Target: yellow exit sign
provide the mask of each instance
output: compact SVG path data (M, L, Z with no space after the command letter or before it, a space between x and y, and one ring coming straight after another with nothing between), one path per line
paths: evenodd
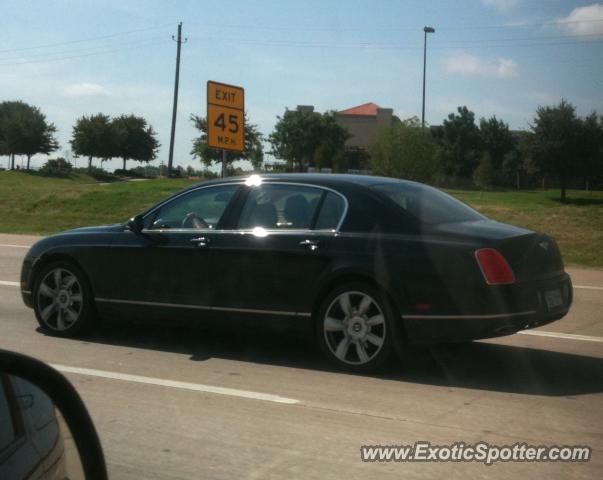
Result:
M234 86L212 81L207 81L207 114L208 136L208 146L214 148L241 152L245 149L244 136L245 127L244 122L244 89L240 87Z

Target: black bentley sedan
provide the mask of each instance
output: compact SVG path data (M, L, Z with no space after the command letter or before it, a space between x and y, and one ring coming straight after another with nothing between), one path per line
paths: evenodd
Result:
M332 362L348 370L365 371L378 367L395 351L412 342L455 342L510 334L561 319L568 311L572 301L572 286L553 237L490 220L454 198L434 188L415 182L370 176L317 174L277 174L224 179L204 182L181 191L122 224L77 229L48 237L33 246L24 260L21 278L22 296L45 331L61 336L74 336L93 326L96 318L121 316L172 321L183 316L222 322L242 316L253 322L273 320L311 323L317 343Z

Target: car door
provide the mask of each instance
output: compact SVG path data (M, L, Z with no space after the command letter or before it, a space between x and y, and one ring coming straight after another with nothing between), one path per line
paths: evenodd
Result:
M345 200L339 194L314 186L273 182L264 184L245 187L247 190L235 230L221 235L212 246L216 268L214 276L215 290L214 305L217 310L236 311L243 313L261 313L279 315L310 314L313 284L326 269L333 253L332 244L335 238L335 230L343 214ZM328 219L321 219L319 213L321 205L331 203L331 196L336 197L341 213L327 228ZM321 229L313 228L320 221Z
M106 287L111 293L100 301L141 306L178 308L197 307L201 309L210 307L213 293L210 275L212 256L210 246L221 226L239 186L233 183L220 185L201 187L178 196L145 215L143 231L139 233L126 230L117 238L112 246L113 257L111 263L113 285Z

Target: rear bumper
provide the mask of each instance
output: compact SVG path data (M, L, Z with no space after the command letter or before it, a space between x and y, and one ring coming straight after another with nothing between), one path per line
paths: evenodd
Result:
M503 336L513 334L519 331L538 327L560 319L568 313L573 300L573 292L570 276L565 274L560 277L528 286L523 285L520 289L522 298L532 298L529 302L522 302L521 308L506 312L435 314L416 315L412 314L402 316L404 327L408 341L412 343L439 343L458 342ZM559 289L562 299L562 304L551 308L547 306L543 292ZM519 306L514 302L514 307Z

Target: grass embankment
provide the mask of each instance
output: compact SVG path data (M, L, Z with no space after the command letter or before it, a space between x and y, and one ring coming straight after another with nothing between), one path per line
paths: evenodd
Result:
M190 180L154 180L135 182L100 183L87 175L77 174L68 179L47 178L20 172L0 172L0 232L13 233L48 234L75 227L123 221L170 194L195 182ZM449 192L495 220L549 233L557 239L567 264L603 268L603 192L568 191L568 204L561 204L558 200L559 192L555 190L510 192L481 192L453 190Z
M75 174L68 178L53 178L18 172L0 172L0 231L6 233L48 234L76 227L120 222L124 221L170 194L195 182L181 179L104 183L100 183L91 177L83 174Z

